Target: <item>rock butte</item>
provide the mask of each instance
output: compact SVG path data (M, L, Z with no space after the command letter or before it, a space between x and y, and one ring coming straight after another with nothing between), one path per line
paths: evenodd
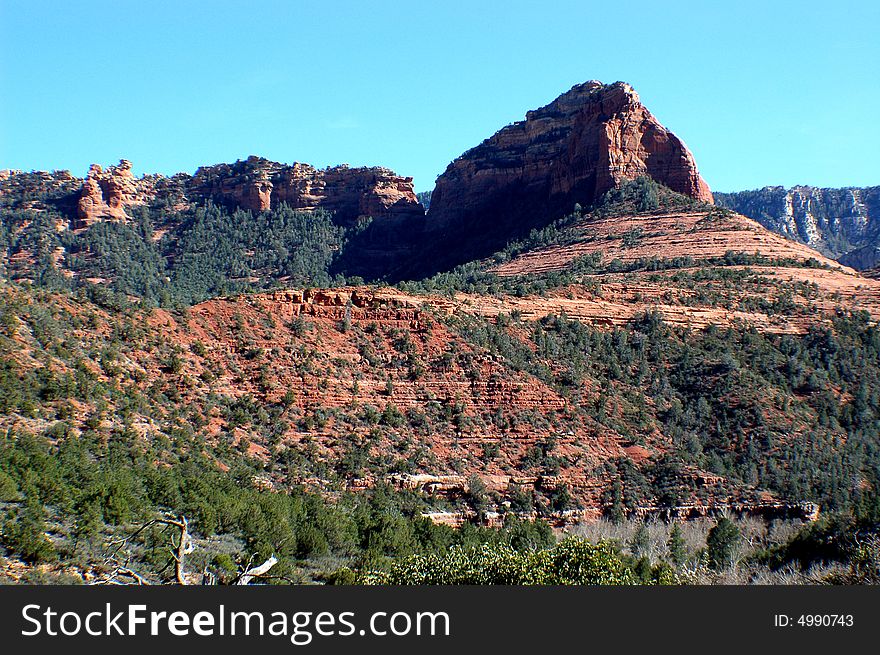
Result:
M451 163L438 179L431 201L426 228L436 238L456 239L466 232L470 240L464 245L468 256L486 256L484 245L499 246L504 239L568 214L576 203L587 206L620 182L645 175L680 193L711 204L712 194L698 173L694 158L681 140L662 126L641 102L633 87L621 82L609 85L591 81L574 87L546 106L527 113L525 120L509 125Z

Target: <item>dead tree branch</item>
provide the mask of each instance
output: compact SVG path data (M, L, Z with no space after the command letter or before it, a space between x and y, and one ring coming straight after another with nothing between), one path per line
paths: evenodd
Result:
M259 566L253 567L248 567L239 577L235 584L240 585L247 585L255 578L262 577L267 573L278 563L278 559L273 555Z
M112 571L94 584L132 584L121 581L120 577L127 577L133 579L135 584L143 585L150 583L144 578L129 567L131 556L124 550L133 539L152 526L159 525L175 528L178 532L176 539L173 534L170 539L171 544L169 564L174 563L174 576L177 583L183 585L187 585L185 566L185 559L195 548L188 526L188 521L184 515L177 518L168 515L145 522L129 536L111 541L108 545L112 550L105 560L105 564L112 567ZM125 558L121 557L121 553L125 553Z

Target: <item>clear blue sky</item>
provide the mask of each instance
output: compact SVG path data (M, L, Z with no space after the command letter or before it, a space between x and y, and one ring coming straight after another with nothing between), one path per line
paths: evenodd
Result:
M82 176L91 162L112 163L123 157L133 161L136 173L194 171L197 166L259 154L277 161L387 166L415 178L417 190L428 190L451 160L510 122L584 80L629 81L658 119L687 142L712 189L737 190L773 184L880 185L880 38L880 4L876 0L776 2L770 0L498 2L262 1L86 1L0 0L0 168L67 169Z

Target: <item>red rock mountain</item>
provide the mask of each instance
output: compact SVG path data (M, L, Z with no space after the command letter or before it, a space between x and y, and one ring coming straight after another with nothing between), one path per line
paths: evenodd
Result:
M350 168L344 165L321 170L304 163L284 164L253 156L243 161L199 168L193 176L179 174L170 178L154 175L136 179L131 172L131 163L125 160L106 169L93 164L83 182L76 204L77 226L83 227L100 220L125 220L127 208L160 198L179 208L208 201L255 211L262 211L285 203L296 209L309 211L319 209L335 212L339 223L352 223L360 216L370 216L375 218L420 217L425 214L413 191L412 178L399 176L387 168Z
M399 176L387 168L350 168L344 165L321 170L304 163L284 164L253 156L234 163L201 167L192 175L134 177L128 160L105 169L94 164L83 181L67 173L7 173L0 180L0 195L17 194L24 188L59 198L56 188L65 195L55 206L64 207L73 228L83 228L102 220L126 220L132 207L149 203L180 210L209 201L258 212L284 204L305 211L320 209L334 212L336 223L350 227L363 215L379 220L349 248L347 273L390 280L413 279L493 254L508 242L571 212L577 202L586 208L622 181L645 175L682 194L710 203L713 195L699 174L692 155L680 139L664 128L641 103L634 89L622 82L606 85L593 80L576 86L546 106L527 113L525 120L507 126L451 163L437 181L427 217L413 190L412 178Z
M458 239L466 229L472 239L478 235L494 247L510 235L554 220L571 211L576 202L586 207L621 181L647 175L677 192L711 203L713 195L698 173L693 156L681 140L662 126L640 101L636 92L627 84L619 82L609 85L590 81L574 87L546 106L527 113L525 120L507 126L451 163L438 179L431 201L426 228L438 236Z

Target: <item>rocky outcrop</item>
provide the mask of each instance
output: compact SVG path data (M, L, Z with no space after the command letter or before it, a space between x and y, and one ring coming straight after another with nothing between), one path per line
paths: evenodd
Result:
M340 257L332 273L374 279L383 277L409 259L424 228L425 211L414 192L412 178L399 176L387 168L375 167L352 168L344 165L321 169L302 163L284 164L253 156L243 161L201 167L193 174L133 176L131 163L125 160L114 166L91 165L86 178L75 177L67 171L27 173L9 170L0 172L0 197L4 206L18 210L51 211L58 230L71 229L80 232L101 221L128 221L139 213L132 210L139 205L148 206L156 240L168 235L169 257L173 259L177 227L187 225L176 212L183 212L210 202L233 210L242 209L257 213L285 205L302 212L327 211L335 223L348 229L345 234L346 251L344 261ZM21 251L25 263L34 261L35 253ZM21 227L28 225L28 218L22 214L16 219Z
M393 171L383 168L350 168L344 165L321 170L304 163L283 164L252 156L243 161L199 168L193 176L179 174L169 178L158 176L136 178L132 175L130 162L123 160L117 165L104 169L96 164L92 165L78 193L75 227L86 227L99 220L126 220L128 208L135 205L160 201L169 206L180 208L210 201L230 207L259 212L285 204L302 211L326 210L335 213L337 222L351 226L361 215L376 218L423 218L424 210L415 195L411 178L397 176Z
M527 113L525 120L509 125L451 163L439 178L431 199L426 230L453 241L467 231L469 249L487 252L515 234L557 218L571 211L576 202L586 207L621 181L646 175L676 191L711 204L712 194L699 174L692 155L681 140L663 127L643 105L633 88L624 83L606 85L593 81L578 85L546 106Z
M132 164L127 160L121 160L117 166L111 166L104 170L99 164L93 164L90 168L87 176L83 182L77 205L77 227L86 227L101 219L122 220L127 219L126 208L146 202L151 196L152 187L147 180L137 180L131 172Z
M379 167L365 168L351 168L345 165L320 170L307 164L299 163L287 165L252 156L245 161L199 168L189 183L188 197L196 200L209 198L214 201L254 211L264 211L284 203L295 209L309 211L321 209L335 213L339 223L353 224L360 215L378 218L401 217L422 217L425 213L413 190L412 178L399 176L389 169Z
M839 257L838 261L848 267L864 272L875 270L880 264L880 247L873 245L867 245L852 250Z
M74 176L67 170L53 171L38 171L28 172L7 169L0 171L0 198L6 207L20 210L41 209L48 203L61 207L66 214L75 213L75 195L81 189L82 179Z
M861 188L841 188L835 189L798 186L788 189L778 186L734 193L717 193L715 197L718 204L754 219L770 230L810 246L848 266L860 269L872 268L879 262L875 249L880 245L880 186Z

